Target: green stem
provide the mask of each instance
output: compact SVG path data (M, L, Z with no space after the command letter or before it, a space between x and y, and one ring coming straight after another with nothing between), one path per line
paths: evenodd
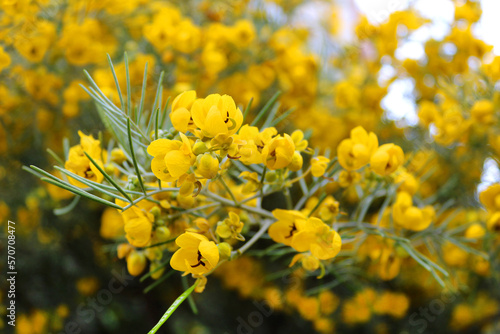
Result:
M232 199L234 203L234 204L237 208L239 206L239 202L237 200L235 196L231 190L228 186L223 179L223 177L219 177L219 179L221 183Z
M207 192L204 192L203 195L212 199L226 206L239 208L249 212L254 213L266 218L275 219L271 212L270 212L266 210L248 206L246 205L238 204L240 205L234 205L233 201L230 200L222 197L218 195Z
M237 250L232 252L232 255L236 255L236 254L240 255L244 253L247 250L258 240L259 240L262 235L266 232L269 227L274 221L272 220L267 220L253 237L240 248Z

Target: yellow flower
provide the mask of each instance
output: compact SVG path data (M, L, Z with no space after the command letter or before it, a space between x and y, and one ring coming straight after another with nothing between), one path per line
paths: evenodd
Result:
M201 33L200 28L194 25L190 19L183 19L176 28L176 32L173 36L173 47L181 52L186 53L191 53L198 49L200 44L201 38Z
M320 266L320 262L319 259L314 256L306 254L307 253L298 253L293 257L291 262L288 267L292 267L299 261L304 269L308 271L313 271L317 270Z
M231 40L238 48L243 48L249 46L255 37L256 33L255 34L255 29L252 22L248 20L240 20L232 27L230 32Z
M239 149L238 154L240 157L239 161L247 165L254 164L259 164L263 162L261 154L262 150L271 139L277 134L277 130L273 127L264 129L263 131L259 133L259 128L247 125L243 125L238 134L234 136L235 140L242 142L242 144Z
M173 126L177 131L185 133L190 129L195 128L193 120L191 118L191 114L190 109L193 103L196 99L196 92L193 90L182 93L175 98L172 104L171 112L169 116Z
M0 47L0 72L1 74L2 70L10 66L11 62L11 59L8 53L7 54L1 46Z
M196 172L206 179L211 179L218 175L219 169L219 160L214 156L210 153L206 153L198 156L196 160L196 168L197 166Z
M401 264L401 258L397 256L396 252L392 246L383 246L380 255L380 262L378 265L378 273L379 277L383 280L391 280L399 275Z
M209 272L214 269L219 261L219 252L217 246L213 241L209 241L205 236L191 232L185 232L176 239L176 244L181 248L175 252L170 261L170 264L173 269L196 275L201 275Z
M494 184L487 188L485 191L481 192L481 193L479 197L480 201L487 210L491 212L500 211L500 184Z
M308 219L303 229L299 230L293 235L291 246L295 249L300 252L310 251L312 255L321 260L329 259L335 257L341 249L341 239L339 234L319 219L314 217Z
M465 236L466 238L475 239L480 239L484 237L486 231L482 225L477 223L475 223L470 226L469 226L465 232Z
M154 158L151 163L151 168L156 177L161 180L167 182L174 181L184 174L188 172L195 161L195 157L191 150L191 144L186 136L182 133L179 133L182 141L165 139L157 139L150 144L147 149L148 154L152 155Z
M342 170L339 174L338 178L338 182L340 186L340 187L347 188L350 186L360 182L361 180L361 174L357 172L348 171Z
M302 152L300 151L304 151L307 147L308 145L308 141L304 139L304 133L300 130L296 130L292 133L291 137L294 143L295 147L296 150Z
M426 229L431 223L435 217L435 212L433 206L427 206L421 209L412 205L413 203L411 195L405 192L399 192L393 207L393 218L396 224L407 229L414 231L420 231Z
M274 170L284 168L288 166L292 161L293 156L295 151L295 147L292 138L288 134L284 134L284 136L279 136L275 137L263 148L262 153L262 158L265 164L269 169Z
M299 211L289 210L275 209L272 213L278 220L269 227L268 234L275 242L284 244L290 246L292 241L292 237L300 230L304 228L308 218Z
M201 56L201 61L204 67L206 72L210 75L216 75L227 67L228 63L227 55L225 53L222 49L218 47L213 43L208 43L203 49Z
M133 276L137 276L139 275L145 270L147 263L146 257L143 252L140 252L133 250L127 257L126 259L128 272Z
M491 231L497 232L500 231L500 212L496 212L492 214L487 221L487 228Z
M114 239L123 235L124 231L124 222L122 217L120 213L116 209L108 207L104 211L101 217L101 222L100 233L101 237L108 239Z
M297 171L301 169L303 164L303 158L300 152L299 151L295 151L292 157L292 159L288 167L291 171Z
M127 239L132 246L139 247L144 247L151 241L153 223L155 219L152 210L158 207L152 202L146 200L142 200L135 205L126 210L121 212L124 222L124 228ZM129 203L117 199L115 203L125 208Z
M236 107L234 100L228 95L211 94L204 99L199 99L194 102L191 108L191 112L192 118L195 124L202 132L203 136L212 138L220 134L224 134L229 136L235 134L241 126L243 121L243 115L240 109Z
M232 238L243 241L246 239L240 234L244 226L244 223L240 221L240 216L233 212L229 212L229 217L217 225L216 232L220 237L225 239Z
M438 144L446 146L450 145L466 136L470 127L471 121L464 119L460 110L450 109L442 116L444 117L438 119L435 124L437 129L437 134L434 138Z
M324 174L328 164L331 160L323 156L316 156L318 157L313 157L311 160L311 172L314 177L319 177L323 175Z
M261 185L258 174L255 172L244 171L240 173L239 178L247 181L244 186L241 193L246 194L255 192L260 189Z
M486 100L477 101L472 107L471 112L472 118L477 122L483 124L490 124L494 122L493 116L494 118L495 107L492 101Z
M319 217L324 221L329 221L333 219L338 215L339 211L339 202L334 199L330 194L323 202L320 206L319 211Z
M414 195L417 191L419 186L417 179L411 174L407 172L403 172L396 176L394 183L399 184L398 191L403 191L409 193L410 195Z
M85 152L97 162L102 169L103 167L101 156L101 152L100 141L94 139L91 135L89 136L84 135L80 130L78 133L80 137L80 144L70 148L68 158L65 164L65 168L69 171L84 178L98 183L102 182L104 177L93 163L88 159L84 153ZM68 178L69 182L74 185L83 188L87 187L87 186L73 178Z
M351 130L351 137L348 139L344 139L339 145L337 149L338 161L343 168L350 171L359 169L364 166L369 162L372 155L378 147L378 137L372 132L368 133L361 127L359 126Z
M395 318L402 318L406 313L409 307L409 300L407 296L401 293L395 293L387 291L382 293L377 299L373 307L375 313L380 314L385 314L390 315Z
M428 126L436 120L440 115L439 111L434 103L429 101L422 101L420 104L418 114L420 121L423 125Z
M388 175L392 173L398 169L402 165L404 161L404 154L402 149L398 146L391 143L380 146L371 157L370 162L371 167L374 172L380 175Z
M359 89L351 83L347 81L344 81L337 84L335 88L335 103L338 107L343 109L348 108L353 108L359 105L360 101L360 95L361 93Z

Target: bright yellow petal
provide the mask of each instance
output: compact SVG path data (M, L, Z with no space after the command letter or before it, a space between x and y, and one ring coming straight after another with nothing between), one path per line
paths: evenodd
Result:
M212 268L216 266L219 261L219 251L216 244L212 241L202 241L199 246L199 250L203 258L205 258L212 267Z
M206 237L200 234L191 232L187 232L182 234L181 234L175 241L178 246L185 249L198 249L200 242L209 240Z
M166 154L164 159L169 172L172 177L177 178L182 175L189 171L191 165L191 161L190 157L186 155L179 151L175 150L170 152Z
M205 122L205 127L201 129L210 137L214 137L219 134L225 134L228 132L227 125L224 120L228 120L226 116L223 118L219 109L215 105L208 111Z
M161 155L163 155L172 150L177 150L181 143L178 141L166 139L161 138L163 139L158 139L154 141L148 146L147 150L148 154L155 157Z
M186 259L192 255L192 254L196 255L196 252L191 251L183 249L178 249L173 255L170 261L170 263L171 267L175 270L182 271L189 271L189 269L186 264Z

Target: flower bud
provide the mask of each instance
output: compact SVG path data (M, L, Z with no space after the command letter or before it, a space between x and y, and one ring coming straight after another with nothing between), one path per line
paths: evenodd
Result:
M126 259L127 263L127 268L131 276L137 276L143 272L145 268L147 263L145 255L136 251L131 252Z
M197 171L201 176L205 178L210 179L214 177L218 174L219 168L219 162L217 158L208 153L206 153L201 156L198 156L197 163Z
M203 154L208 151L208 148L205 142L199 141L197 141L193 146L192 150L195 155L198 155Z
M155 232L155 236L158 242L162 242L167 241L171 234L170 231L167 227L163 226L159 226L161 227L156 228Z
M220 260L226 260L230 258L232 250L232 246L229 244L225 242L222 242L217 245L219 252L220 256Z
M297 171L301 169L303 164L303 158L299 151L295 151L292 157L292 159L288 167L291 171Z

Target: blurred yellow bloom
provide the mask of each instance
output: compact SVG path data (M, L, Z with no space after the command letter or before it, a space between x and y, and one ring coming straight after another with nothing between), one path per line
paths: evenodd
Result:
M288 267L292 267L299 261L304 269L308 271L313 271L317 270L320 266L320 262L319 259L312 255L310 255L306 253L298 253L293 257L291 262Z
M146 257L144 253L133 250L126 258L128 272L133 276L137 276L139 275L145 270L147 263Z
M372 155L378 147L378 137L372 132L368 133L361 127L359 126L351 130L351 135L349 139L344 139L339 145L337 149L338 161L343 168L350 171L359 169L364 166L369 162Z
M476 223L469 226L465 232L465 237L468 238L475 239L479 239L483 238L486 232L484 228L481 224Z
M329 162L331 160L323 156L316 156L318 157L313 157L311 160L311 172L314 177L318 177L322 176L325 172Z
M11 62L11 58L10 58L9 54L4 51L3 47L0 46L0 73L6 68L10 66Z
M488 211L493 212L500 211L500 184L496 184L489 186L487 189L480 193L479 197L480 201L483 205Z
M308 144L308 141L304 139L304 133L300 130L296 130L292 133L291 137L294 143L296 151L303 151L307 148Z
M419 186L419 184L416 178L411 174L407 172L401 172L401 173L397 175L394 182L397 184L399 184L398 191L403 191L409 193L410 195L414 195L417 191Z
M231 28L230 32L231 41L239 48L244 48L249 46L254 39L256 35L255 29L252 22L248 20L240 20Z
M190 19L183 19L176 28L176 32L173 36L172 44L174 48L181 52L186 53L191 53L198 49L200 45L201 39L201 33L200 28L194 25Z
M474 103L471 110L471 116L476 123L486 124L490 124L494 122L494 117L495 107L493 103L489 100L481 100Z
M437 107L434 103L427 101L422 101L419 106L418 116L420 121L424 126L428 126L436 120L440 115L439 111Z
M302 169L303 163L303 158L300 152L299 151L295 151L292 157L292 159L288 167L291 171L297 171L301 169Z
M435 218L435 212L433 206L427 206L423 208L414 207L411 195L405 192L399 192L394 203L392 213L395 223L400 226L413 231L420 231L427 228Z
M402 318L406 313L409 307L410 303L408 298L405 294L386 291L381 294L377 297L376 301L373 307L375 313L380 314L384 314L389 315L395 318Z
M396 277L400 273L401 263L402 263L401 258L397 256L395 250L392 246L384 245L381 251L379 260L378 269L378 273L379 277L383 280L391 280Z
M175 252L170 261L170 264L173 269L196 275L202 275L207 273L214 269L219 261L219 251L216 244L212 241L209 241L205 236L191 232L185 232L176 239L176 244L181 248Z
M108 207L104 211L101 217L101 222L100 233L101 237L108 239L114 239L123 235L124 233L124 222L122 217L120 213L116 209Z
M404 154L402 149L398 146L391 143L389 144L385 144L381 146L375 151L371 157L370 162L370 166L374 172L380 175L388 175L392 173L398 169L402 165L404 161Z
M490 216L487 221L487 228L491 231L499 232L500 230L500 211L497 211Z
M241 178L247 181L244 186L242 190L244 194L252 193L260 189L261 185L259 177L257 173L255 172L244 171L240 173L239 178Z
M338 177L338 182L340 186L340 187L347 188L351 186L360 182L362 177L361 178L361 174L357 172L349 171L342 170L339 174Z

